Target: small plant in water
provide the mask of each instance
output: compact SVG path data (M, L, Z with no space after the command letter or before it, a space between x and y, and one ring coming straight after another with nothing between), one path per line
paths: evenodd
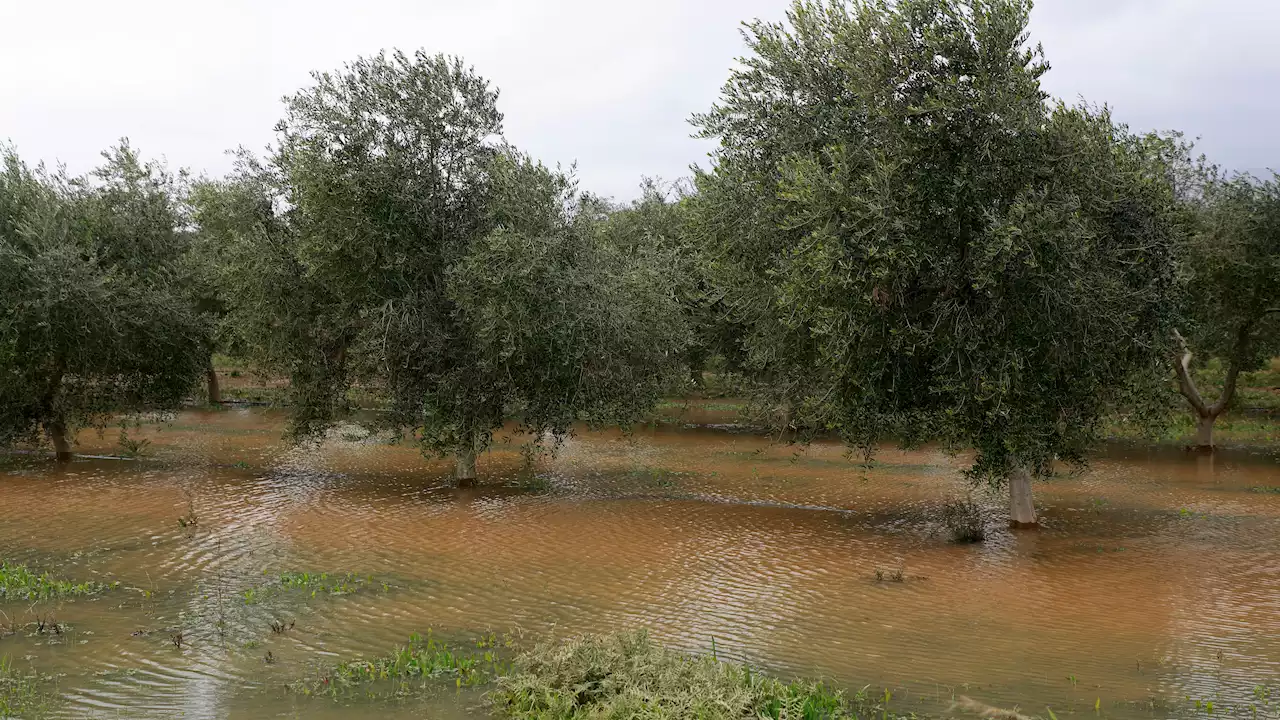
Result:
M965 499L949 503L942 508L941 521L952 542L963 544L983 542L986 538L984 521L981 508L971 497Z
M904 569L900 567L892 570L880 569L879 568L874 571L874 575L876 582L889 582L900 583L905 582L906 578Z
M356 593L371 587L378 587L383 592L389 592L391 587L388 583L376 581L372 576L362 576L352 573L340 574L297 572L287 572L278 576L278 581L244 591L242 597L247 605L255 604L273 595L284 592L301 592L313 597L320 595L341 596Z
M94 582L74 583L69 581L51 578L48 573L36 574L25 565L0 562L0 601L9 600L43 601L53 599L63 599L95 595L112 587L105 584Z
M473 686L487 682L507 669L492 650L486 650L482 653L466 653L454 650L445 643L437 640L429 630L425 637L415 634L410 636L408 644L387 655L371 660L358 660L341 663L318 677L292 684L290 689L303 694L324 694L336 696L346 690L381 681L394 681L399 694L409 687L404 682L411 679L452 679L455 687ZM476 644L487 642L488 635Z
M178 518L178 525L183 528L194 527L198 524L198 518L194 506L194 496L188 491L184 491L187 501L187 513Z
M0 658L0 718L39 717L44 715L49 709L52 703L52 695L46 687L51 680L33 671L21 671L13 666L11 658L5 656Z
M127 458L134 459L140 458L146 455L152 441L145 439L134 439L129 437L126 431L122 429L119 436L118 443L122 456Z

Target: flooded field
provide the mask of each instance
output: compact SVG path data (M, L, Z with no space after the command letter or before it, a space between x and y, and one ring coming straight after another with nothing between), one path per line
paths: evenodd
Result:
M481 691L445 689L422 701L341 703L287 693L284 684L337 660L386 652L417 631L465 641L489 630L537 637L645 626L667 645L752 663L780 675L820 675L845 686L890 689L895 709L939 713L957 693L1036 714L1148 717L1205 717L1204 703L1243 717L1252 703L1263 713L1258 687L1280 685L1280 466L1268 456L1195 457L1177 452L1113 451L1081 472L1036 485L1045 528L1017 535L1003 529L1000 498L978 497L992 509L986 544L953 546L938 529L938 508L967 493L960 460L936 451L884 451L867 467L832 444L801 450L721 428L660 426L633 434L583 433L528 470L513 438L480 459L481 487L467 491L449 488L450 463L426 460L413 448L386 445L349 428L321 447L292 448L280 441L282 416L262 409L186 413L131 434L151 442L143 460L81 459L64 468L16 456L6 460L0 480L0 556L73 578L121 584L95 599L0 606L11 623L54 615L61 634L20 632L0 638L0 654L61 676L62 717L196 718L325 717L484 717ZM281 573L352 574L349 593L259 592ZM80 435L82 453L117 454L115 431Z

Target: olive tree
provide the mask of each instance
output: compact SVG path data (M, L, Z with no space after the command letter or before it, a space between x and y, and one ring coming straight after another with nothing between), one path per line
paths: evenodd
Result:
M357 60L340 73L315 75L315 85L287 99L287 115L278 127L278 142L263 162L244 156L239 176L209 188L204 207L220 224L233 260L233 315L265 364L290 374L294 433L314 437L348 411L349 390L356 384L385 400L380 419L411 437L428 453L456 456L459 483L474 483L476 455L490 444L493 431L513 416L533 435L563 437L574 421L627 424L655 402L686 334L661 248L627 254L601 240L598 203L579 195L571 178L526 157L502 141L496 91L457 58L396 53Z
M792 5L785 24L753 22L745 30L751 53L732 74L716 107L693 120L704 136L720 141L710 168L698 173L694 228L715 251L714 272L732 308L747 327L748 366L765 379L794 426L807 433L835 433L866 452L890 436L908 444L929 441L976 451L971 476L1008 484L1013 525L1035 525L1030 479L1049 470L1054 459L1081 460L1109 409L1156 393L1169 343L1176 282L1171 253L1185 222L1171 184L1168 162L1186 151L1178 142L1131 135L1103 110L1049 103L1039 81L1048 68L1039 49L1027 46L1028 1L1019 0L800 1Z
M1233 402L1239 373L1256 369L1267 359L1280 352L1280 175L1264 181L1243 174L1230 179L1214 178L1207 185L1201 201L1203 216L1201 231L1191 235L1183 250L1182 264L1189 279L1185 300L1186 337L1179 331L1175 364L1179 390L1193 410L1198 425L1194 443L1200 448L1212 448L1214 422ZM1193 348L1205 356L1221 360L1225 374L1217 399L1211 401L1202 394L1192 374Z
M88 177L74 179L25 166L11 149L3 149L3 168L0 172L0 443L38 442L43 432L62 462L71 458L71 434L80 426L104 423L122 414L178 408L203 369L207 350L207 328L186 298L179 180L156 163L143 163L126 142L104 154L106 163Z
M718 297L709 281L704 249L688 231L688 209L691 203L687 182L664 183L652 178L645 178L641 185L641 196L628 204L605 206L600 228L608 243L626 252L656 251L669 261L665 270L672 279L689 335L682 356L690 382L696 387L701 387L708 362L714 355L731 367L738 357L735 328L727 322Z

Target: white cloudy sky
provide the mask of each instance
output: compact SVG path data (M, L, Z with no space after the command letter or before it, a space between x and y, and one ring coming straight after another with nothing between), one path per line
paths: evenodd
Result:
M692 140L686 118L712 104L734 58L743 51L738 22L753 17L781 19L787 0L330 0L0 0L0 140L9 139L27 160L63 161L75 173L91 168L100 150L125 135L148 155L164 155L171 165L217 174L230 167L225 150L241 145L257 149L269 142L281 109L279 98L305 84L312 69L337 69L344 61L385 48L424 49L462 55L501 90L508 138L547 162L577 162L584 187L622 198L632 197L641 175L677 178L709 151L708 143ZM1043 43L1054 68L1044 83L1055 96L1109 103L1121 119L1140 129L1179 129L1201 138L1201 149L1226 167L1258 171L1279 166L1280 50L1271 33L1280 25L1280 0L1040 0L1033 16L1033 37Z

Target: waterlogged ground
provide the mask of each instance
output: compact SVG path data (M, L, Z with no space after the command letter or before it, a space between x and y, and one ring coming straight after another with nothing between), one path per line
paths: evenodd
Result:
M939 713L959 694L1045 716L1194 717L1249 714L1257 686L1280 688L1280 490L1280 465L1266 456L1199 458L1175 452L1116 451L1087 470L1037 487L1046 527L1038 533L1009 534L993 519L987 544L951 546L933 524L940 502L965 495L959 460L934 451L881 453L869 468L831 444L800 451L745 433L667 425L625 437L615 433L583 433L529 473L514 440L483 457L479 468L490 484L472 491L448 489L448 466L347 430L320 448L290 448L280 442L281 417L268 410L189 412L131 435L151 441L142 460L81 459L64 469L18 457L6 460L0 478L0 556L73 578L121 584L94 600L0 606L7 625L54 617L62 634L22 631L0 638L0 654L57 675L64 718L484 717L481 692L442 687L429 698L396 703L300 697L283 686L337 660L386 653L417 630L464 642L487 629L538 636L643 626L670 645L753 663L780 674L821 675L848 686L892 689L892 708ZM355 573L338 594L278 588L281 573ZM82 453L118 454L115 433L81 435ZM875 581L876 569L887 577L901 570L905 582ZM713 412L687 418L703 422L722 420ZM293 625L276 634L272 621Z

